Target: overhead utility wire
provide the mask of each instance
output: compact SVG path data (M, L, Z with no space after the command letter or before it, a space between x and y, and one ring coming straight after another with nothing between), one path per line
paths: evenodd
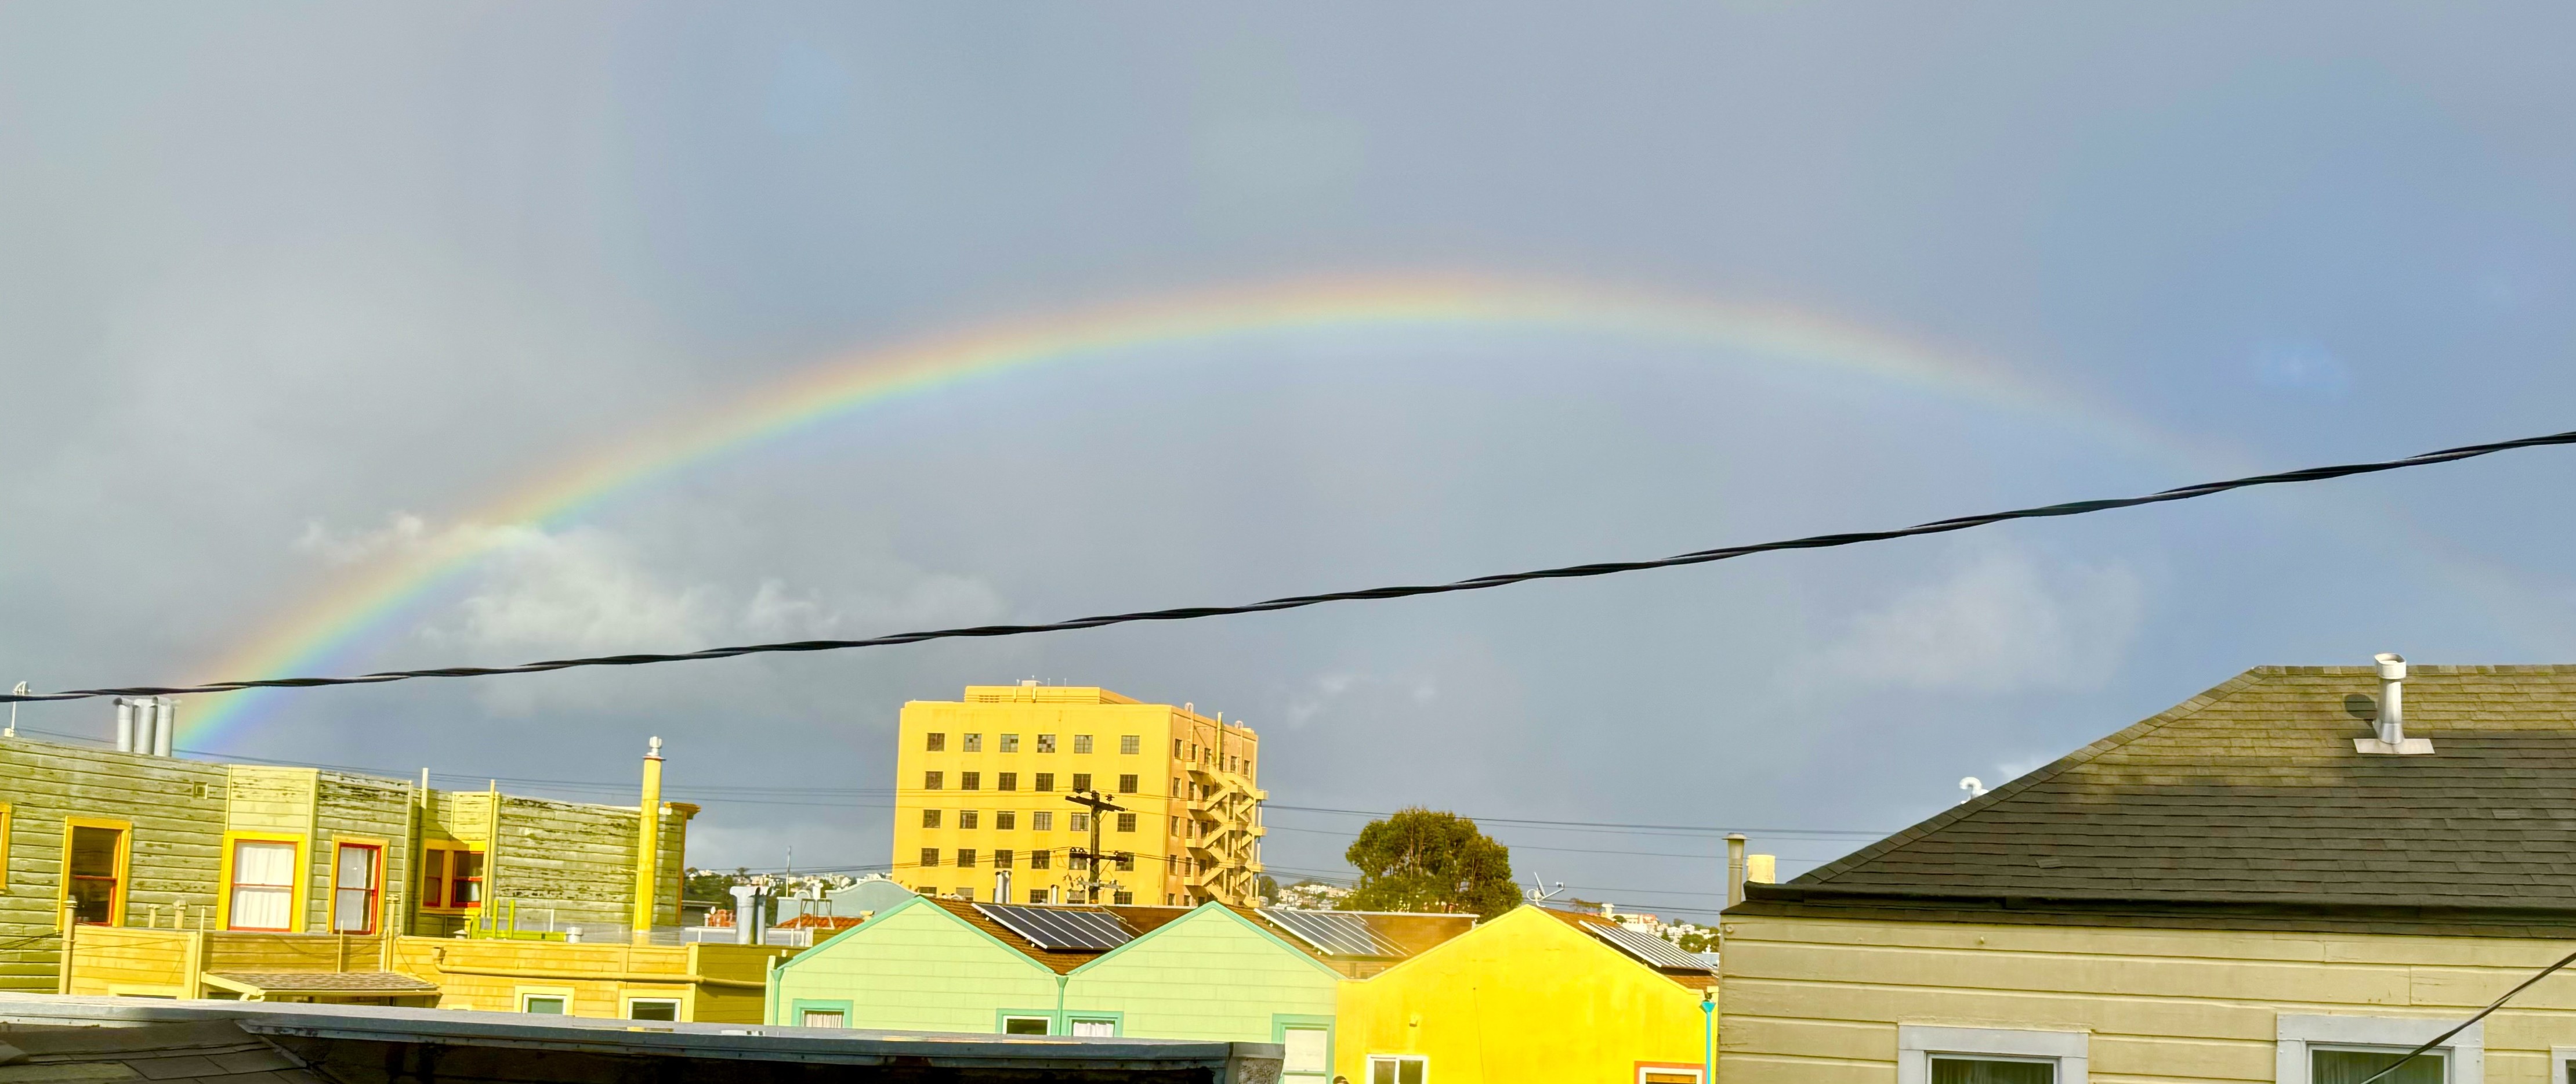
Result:
M0 694L0 703L77 700L97 697L202 694L261 688L295 688L386 683L421 678L479 677L607 666L630 666L719 659L759 654L815 652L891 646L950 639L989 638L1069 631L1140 622L1178 621L1295 609L1329 603L1382 600L1489 589L1538 580L1583 578L1720 561L1767 552L1829 548L1964 530L2012 520L2061 517L2196 498L2252 487L2318 481L2444 463L2530 447L2576 444L2576 431L2439 450L2399 459L2318 467L2190 485L2135 497L2078 501L1947 519L1897 529L1830 534L1689 552L1657 559L1583 564L1477 577L1445 583L1386 587L1285 597L1241 605L1182 607L1095 616L1043 624L973 626L909 632L855 640L810 640L711 648L693 652L610 655L544 661L504 667L458 667L389 671L353 676L252 679L183 686L144 686L69 690L39 694Z
M2370 1077L2363 1080L2359 1084L2373 1084L2389 1076L2401 1067L2441 1045L2460 1032L2474 1025L2503 1006L2510 999L2554 973L2576 962L2576 953L2571 953L2509 990L2466 1020L2418 1046Z

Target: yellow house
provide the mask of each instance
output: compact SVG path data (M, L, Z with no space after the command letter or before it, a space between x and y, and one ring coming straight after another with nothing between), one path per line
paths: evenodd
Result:
M1342 983L1338 1000L1334 1061L1336 1075L1357 1084L1560 1084L1677 1084L1701 1081L1712 1017L1701 1005L1714 995L1715 977L1687 954L1594 916L1524 905L1366 980Z
M1912 828L1783 885L1747 885L1747 900L1724 913L1722 1084L2082 1084L2091 1081L2350 1083L2374 1076L2576 947L2576 666L2419 666L2384 655L2374 667L2260 667ZM2384 1078L2387 1084L2564 1084L2576 1055L2576 978L2561 974Z

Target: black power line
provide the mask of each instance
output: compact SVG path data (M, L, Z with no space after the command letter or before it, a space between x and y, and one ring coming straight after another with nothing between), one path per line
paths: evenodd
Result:
M760 654L817 652L891 646L952 639L992 638L1089 629L1130 623L1175 621L1288 610L1330 603L1383 600L1490 589L1539 580L1584 578L1714 562L1768 552L1828 548L1959 531L2014 520L2062 517L2197 498L2252 487L2320 481L2456 461L2524 448L2576 444L2576 431L2444 449L2398 459L2318 467L2195 484L2128 498L2086 500L1946 519L1895 529L1830 534L1696 551L1655 559L1582 564L1483 576L1443 583L1384 587L1285 597L1239 605L1182 607L1094 616L1043 624L997 624L909 632L853 640L811 640L721 647L681 653L641 653L551 660L504 667L444 667L333 677L296 677L224 681L191 686L144 686L68 690L38 694L0 694L0 703L77 700L97 697L202 694L261 688L298 688L386 683L421 678L459 678L721 659Z

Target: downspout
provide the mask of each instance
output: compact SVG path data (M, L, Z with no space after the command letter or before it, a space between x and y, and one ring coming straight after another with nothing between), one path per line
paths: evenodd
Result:
M487 819L481 909L475 920L489 928L497 929L497 918L500 896L498 892L502 836L502 800L497 789L497 780L490 780L487 792Z

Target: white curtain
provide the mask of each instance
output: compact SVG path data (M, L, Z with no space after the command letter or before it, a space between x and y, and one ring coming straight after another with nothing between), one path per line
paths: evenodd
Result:
M229 927L235 929L262 930L286 930L292 928L292 900L296 847L294 843L243 841L235 844L232 894Z

